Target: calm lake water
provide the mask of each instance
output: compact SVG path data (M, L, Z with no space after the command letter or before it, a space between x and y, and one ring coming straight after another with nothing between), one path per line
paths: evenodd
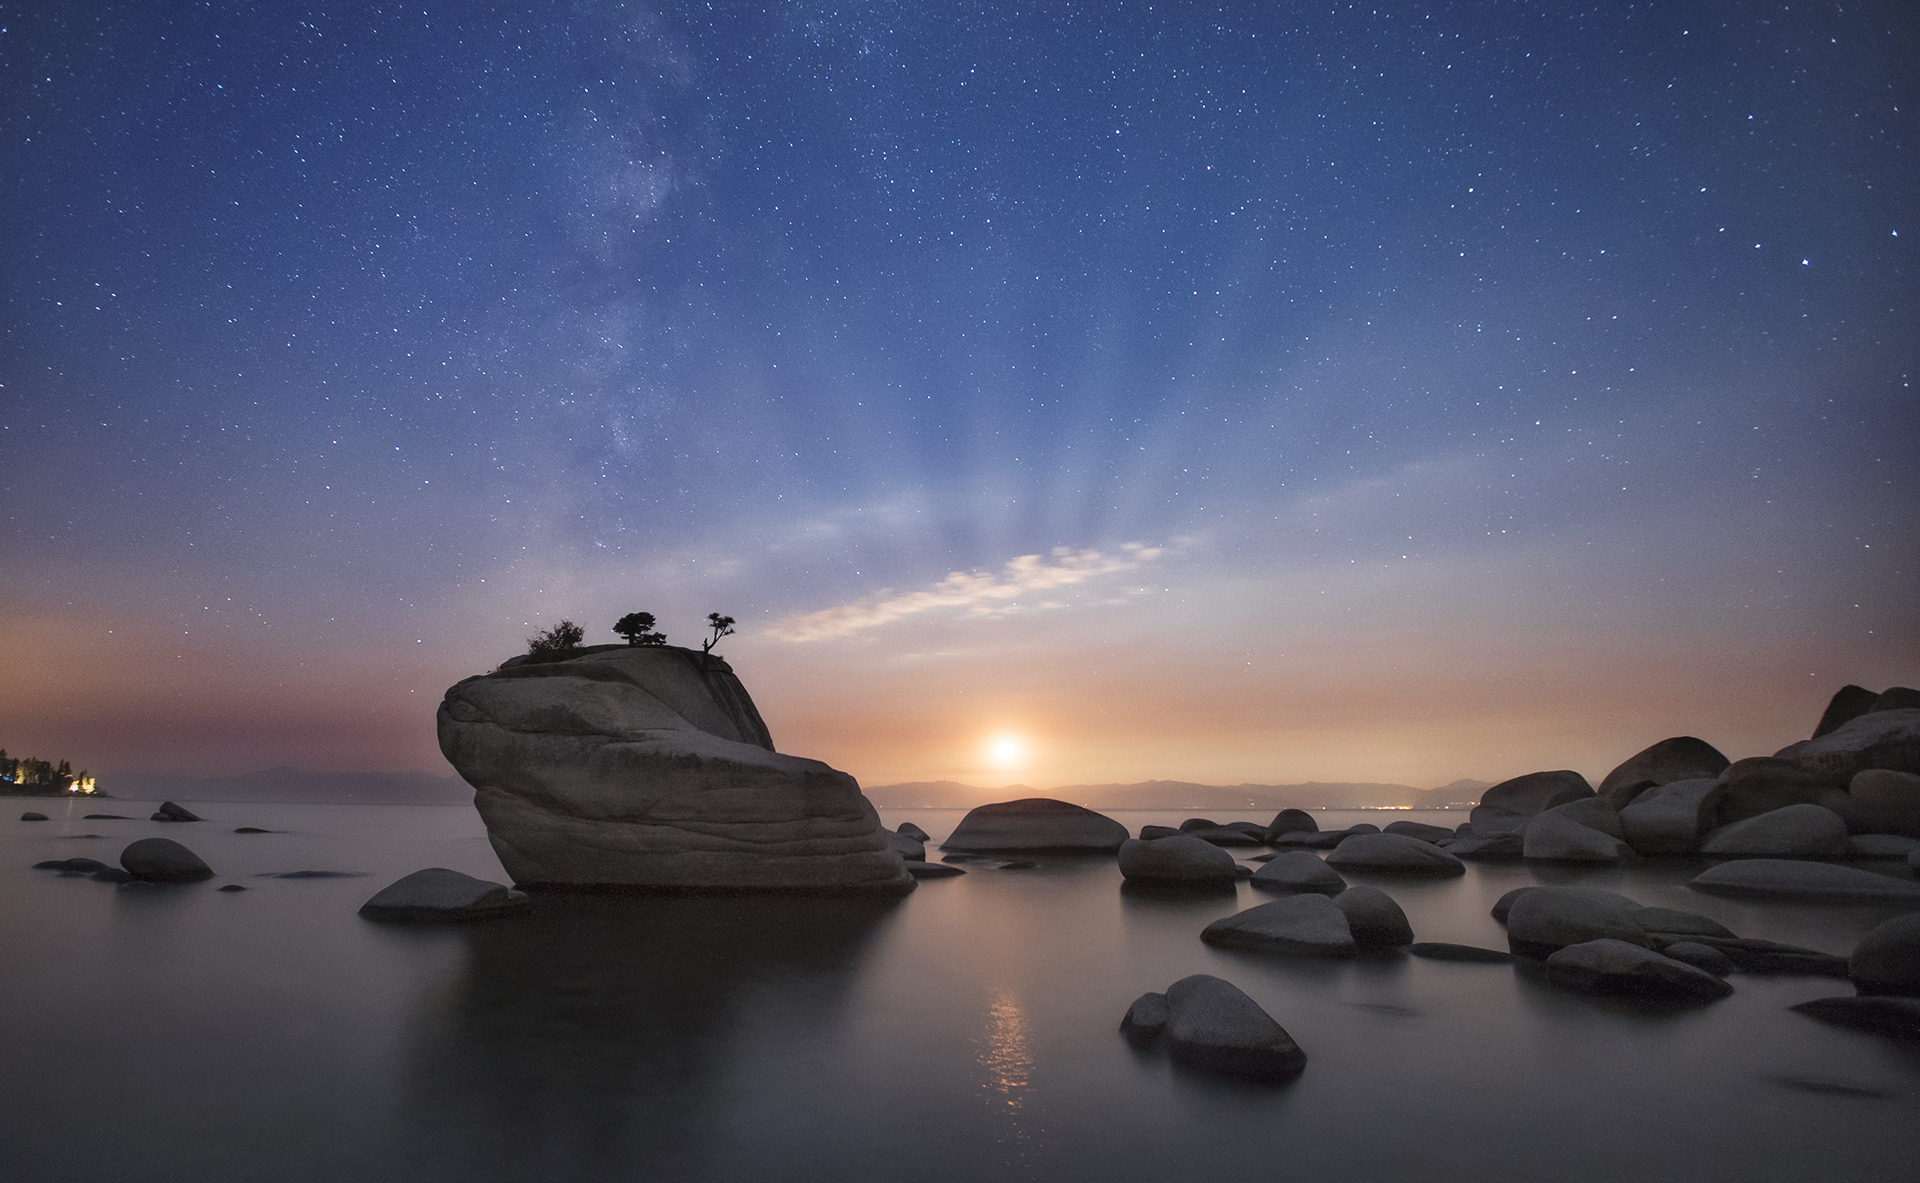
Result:
M1170 900L1124 894L1112 859L1043 858L1033 871L974 870L886 904L831 900L539 897L530 917L470 926L382 927L354 915L364 899L399 876L432 864L504 879L469 807L195 804L205 824L78 820L100 809L145 817L152 804L11 801L0 823L0 1139L0 1175L25 1180L772 1180L855 1179L1218 1180L1235 1174L1320 1180L1912 1180L1920 1165L1920 1048L1822 1025L1785 1008L1852 989L1832 979L1735 975L1733 997L1704 1007L1657 1011L1563 993L1527 969L1400 959L1323 963L1214 952L1197 939L1208 921L1271 898L1242 884L1236 897ZM1740 933L1845 953L1888 909L1743 903L1688 892L1689 864L1581 873L1485 863L1440 884L1365 877L1399 899L1421 939L1505 947L1488 907L1511 886L1574 881L1713 916ZM1115 1030L1131 999L1196 971L1228 978L1260 1002L1309 1053L1307 1071L1287 1087L1256 1086L1187 1071L1131 1049ZM85 855L113 863L127 841L156 834L186 842L220 873L203 885L130 890L30 869L40 859ZM1465 814L1324 814L1322 828L1405 817L1454 824ZM882 811L944 838L959 811ZM290 880L261 877L299 870L362 871L365 878ZM1129 826L1181 821L1179 811L1114 813ZM47 824L14 821L26 807L55 815ZM282 832L236 836L239 824Z

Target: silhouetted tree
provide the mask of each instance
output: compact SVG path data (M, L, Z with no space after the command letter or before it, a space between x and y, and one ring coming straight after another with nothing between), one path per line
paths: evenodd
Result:
M566 653L578 648L584 637L584 629L571 621L563 620L558 624L528 639L528 654L536 656L542 656Z
M709 654L720 639L733 633L734 618L714 612L709 614L708 623L713 635L703 642L703 653Z
M634 612L624 616L612 626L613 631L624 638L630 646L654 646L663 645L666 639L665 634L654 631L656 620L653 614L645 612Z

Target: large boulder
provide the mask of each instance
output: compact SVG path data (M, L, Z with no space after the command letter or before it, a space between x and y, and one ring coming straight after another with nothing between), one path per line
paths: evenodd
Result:
M1132 1042L1138 1044L1149 1044L1160 1036L1169 1018L1166 994L1150 991L1142 995L1132 1003L1121 1021L1120 1030Z
M1662 740L1631 757L1608 774L1596 789L1597 795L1616 810L1622 809L1648 789L1680 781L1702 778L1712 780L1730 765L1728 758L1710 744L1690 735Z
M528 894L449 869L435 867L413 872L378 892L361 907L358 914L372 920L408 922L459 922L496 918L523 913L529 906Z
M1487 789L1470 816L1476 837L1500 831L1519 833L1524 830L1526 822L1545 809L1595 795L1585 778L1573 770L1533 772L1502 782Z
M1775 757L1753 757L1736 761L1721 773L1718 779L1723 791L1716 815L1717 824L1724 825L1754 817L1794 804L1819 804L1844 814L1848 807L1845 801L1844 778L1837 778L1810 769L1794 760Z
M922 862L926 861L925 841L897 831L883 831L883 835L890 849L901 856L902 860Z
M1892 709L1875 709L1863 714L1831 732L1802 746L1792 758L1795 763L1837 784L1846 784L1861 771L1875 768L1920 773L1920 707L1909 706Z
M1175 1061L1236 1076L1267 1081L1281 1081L1300 1075L1307 1057L1287 1032L1247 995L1225 980L1201 973L1174 982L1166 992L1167 1017L1163 1036L1170 1057Z
M1701 836L1712 828L1720 801L1725 792L1724 786L1715 778L1696 778L1667 783L1646 790L1620 811L1620 820L1626 842L1641 854L1677 854L1691 852L1697 847Z
M1643 947L1651 947L1652 942L1639 920L1641 905L1625 897L1601 890L1548 886L1539 886L1514 897L1507 916L1509 948L1516 954L1541 959L1567 946L1607 938Z
M1510 861L1524 857L1524 842L1522 834L1517 832L1499 831L1483 835L1473 834L1457 837L1444 849L1458 859L1474 861Z
M1810 738L1819 739L1872 709L1879 695L1858 685L1848 684L1835 693Z
M775 890L902 893L914 883L853 778L818 761L778 753L746 690L725 661L676 646L591 647L563 660L511 659L493 673L464 680L448 690L438 713L439 742L444 755L473 788L494 849L509 875L520 885L710 891Z
M1853 808L1850 823L1855 832L1900 835L1920 839L1920 773L1876 768L1855 773L1848 786Z
M1905 860L1909 854L1920 850L1920 839L1894 834L1870 833L1851 835L1847 843L1847 858L1852 859L1884 859Z
M1271 891L1288 893L1309 892L1335 897L1347 889L1346 881L1320 857L1307 850L1293 850L1278 854L1255 872L1251 879L1252 886Z
M1868 932L1856 946L1849 960L1849 975L1860 993L1911 996L1920 996L1920 911L1889 919Z
M1920 883L1858 868L1813 861L1761 858L1726 861L1703 872L1687 884L1694 890L1723 895L1822 902L1892 904L1920 908Z
M1464 875L1465 865L1449 852L1427 842L1400 834L1373 833L1350 835L1327 855L1327 864L1337 869L1369 871L1435 877Z
M1120 847L1118 855L1119 868L1126 881L1175 885L1230 885L1236 881L1238 864L1225 850L1199 837L1187 833L1151 840L1127 839Z
M1565 947L1546 957L1548 979L1567 988L1590 992L1659 999L1712 1000L1730 995L1733 988L1712 973L1630 942L1604 938Z
M1241 911L1211 923L1203 931L1200 938L1209 945L1239 951L1325 957L1350 957L1357 949L1348 920L1329 897L1315 893L1302 893Z
M1396 948L1411 944L1415 935L1403 910L1391 896L1375 887L1361 885L1349 888L1333 898L1334 905L1345 915L1355 944L1361 948Z
M1700 843L1700 853L1722 857L1844 857L1847 853L1848 830L1846 822L1836 813L1819 805L1802 803L1788 806L1724 826L1709 833Z
M1877 996L1839 996L1811 1000L1787 1008L1821 1021L1909 1040L1920 1040L1920 999Z
M1638 858L1632 848L1621 839L1599 829L1582 824L1557 808L1537 815L1528 823L1523 836L1523 855L1527 860L1587 864L1611 864Z
M1115 853L1130 836L1125 826L1109 817L1080 806L1048 798L1031 798L979 806L969 812L942 845L942 849L972 852L1064 852Z
M209 879L215 874L200 857L179 842L163 838L148 838L133 842L121 852L120 861L122 868L135 879L151 882L185 883Z

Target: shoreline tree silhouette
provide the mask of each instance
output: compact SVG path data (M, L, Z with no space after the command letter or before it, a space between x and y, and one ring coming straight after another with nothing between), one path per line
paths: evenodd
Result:
M633 612L622 617L612 627L612 631L624 638L629 646L659 646L666 642L666 634L655 631L656 617L650 612Z
M732 616L724 616L716 611L708 614L708 624L713 636L703 642L703 655L710 655L712 650L721 638L730 635L734 632L733 626L736 622Z

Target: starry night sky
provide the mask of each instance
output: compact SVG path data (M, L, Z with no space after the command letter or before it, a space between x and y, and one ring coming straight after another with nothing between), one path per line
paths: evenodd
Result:
M0 513L4 747L114 772L238 772L268 766L442 771L431 714L447 684L491 667L563 617L605 644L616 616L646 609L683 645L716 608L742 622L720 648L751 687L782 749L831 761L864 781L1447 780L1570 766L1594 775L1664 735L1696 733L1738 758L1803 738L1838 685L1920 681L1916 546L1920 24L1910 4L1024 4L110 4L0 4ZM989 761L991 737L1017 737L1025 754Z

